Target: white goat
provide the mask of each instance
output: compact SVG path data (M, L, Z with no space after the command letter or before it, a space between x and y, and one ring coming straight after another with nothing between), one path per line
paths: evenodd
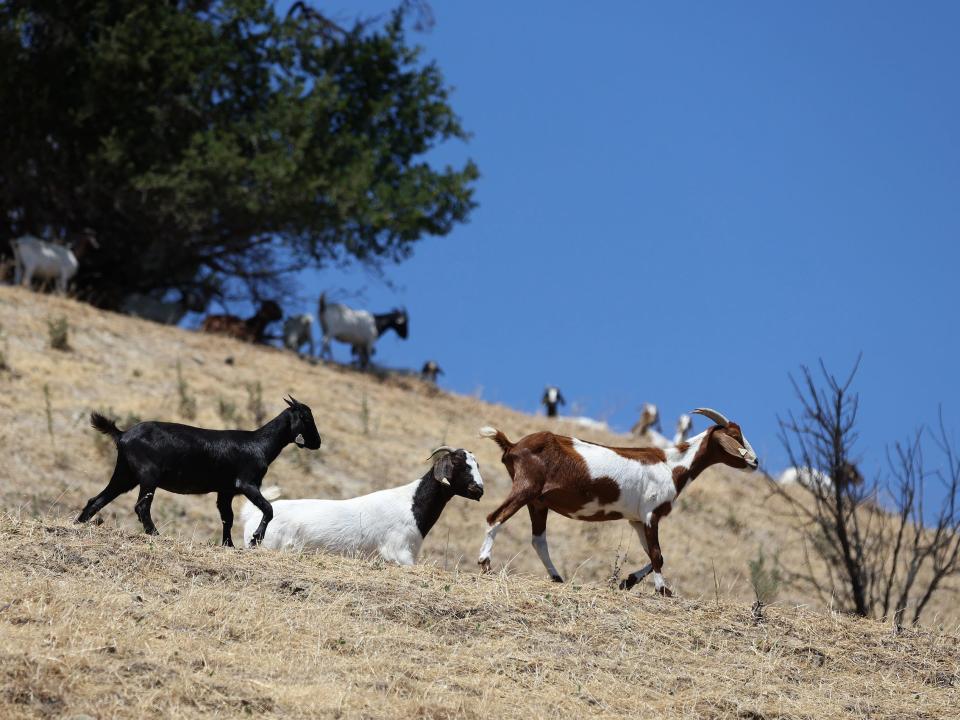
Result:
M370 356L373 352L373 346L377 339L388 329L394 329L400 338L406 339L408 334L408 317L405 310L395 310L389 313L375 315L365 310L357 310L338 303L326 303L325 294L321 294L319 301L319 320L323 333L321 349L321 356L331 357L330 343L331 339L350 344L359 357L360 366L364 368L368 365Z
M797 483L806 488L813 490L829 490L833 488L833 479L828 473L808 467L799 467L791 466L782 472L777 478L777 482L781 484L788 484ZM854 463L844 462L841 477L841 487L846 484L859 485L863 483L863 477Z
M321 550L342 555L368 557L378 555L388 561L404 565L415 565L424 539L439 517L448 501L455 495L477 500L483 495L483 483L475 456L467 450L444 447L434 450L432 467L420 478L409 484L345 500L314 499L280 500L272 503L273 516L262 543L267 548L293 550ZM251 538L260 521L261 511L248 501L240 511L245 543ZM279 495L278 488L268 488L262 494L271 500Z
M609 431L609 427L606 422L583 416L568 416L563 419L588 429L605 432Z
M313 357L315 350L312 331L314 319L312 315L308 314L300 314L289 317L284 323L283 328L283 341L285 346L294 352L299 353L302 346L306 344L309 346L309 354Z
M673 440L673 446L686 441L692 429L692 418L687 414L681 414L678 419L676 430Z
M65 294L69 282L76 274L79 268L77 255L84 252L88 243L96 247L96 242L91 233L85 233L78 241L73 249L28 235L10 241L15 261L15 272L14 283L29 287L34 277L45 280L55 280L58 293Z
M183 294L180 300L174 301L164 301L149 295L138 293L134 293L125 297L119 308L122 313L132 316L167 325L177 325L188 311L201 312L205 309L206 303L200 294L189 292Z

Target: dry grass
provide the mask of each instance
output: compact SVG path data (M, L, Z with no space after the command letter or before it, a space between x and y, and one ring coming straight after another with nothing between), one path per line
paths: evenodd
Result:
M601 586L557 585L505 575L486 576L425 566L406 568L333 557L229 550L167 537L155 539L128 531L4 517L0 522L0 540L5 558L0 604L0 716L191 717L250 713L270 717L561 717L594 716L819 718L841 716L881 718L952 718L960 698L956 637L914 631L896 638L878 623L794 609L770 609L766 624L755 625L745 605L625 595Z
M150 324L66 300L0 287L0 314L8 370L0 370L0 503L9 513L0 523L0 717L90 715L96 717L235 715L455 716L662 715L673 717L948 717L959 704L955 634L917 632L893 638L886 626L792 606L813 602L804 588L786 586L762 627L752 624L747 563L761 546L790 568L801 562L795 534L758 476L710 470L687 491L661 531L668 576L683 599L656 599L647 583L629 597L606 586L618 549L626 551L625 572L642 564L636 539L624 523L581 523L550 517L551 553L570 585L549 585L529 541L528 519L518 515L497 538L494 577L477 577L474 564L487 515L506 494L509 482L493 442L476 440L477 427L492 423L516 438L548 422L474 399L447 394L407 377L374 378L334 366L310 365L287 353ZM444 442L476 451L489 490L479 505L455 498L426 542L423 567L399 569L370 562L221 549L214 498L158 495L153 513L164 538L140 536L131 494L103 510L104 525L76 528L67 521L107 482L115 451L86 426L90 409L104 408L121 417L180 419L184 393L196 403L196 424L222 428L224 403L234 408L241 426L251 427L248 388L260 381L267 414L279 412L286 391L312 406L325 443L319 453L285 450L267 476L290 496L341 497L412 480L431 448ZM71 353L49 350L46 320L62 316L69 320ZM950 594L944 596L931 623L957 621ZM624 437L578 430L559 422L559 430L624 445ZM49 388L53 434L48 436L43 385Z

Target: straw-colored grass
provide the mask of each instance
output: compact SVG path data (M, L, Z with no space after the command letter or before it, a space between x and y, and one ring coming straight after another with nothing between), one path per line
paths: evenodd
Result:
M410 377L372 377L334 366L310 365L288 353L142 322L66 300L0 287L0 321L8 370L0 370L0 508L0 717L192 717L210 715L429 717L665 716L670 717L952 717L960 703L954 595L945 594L927 623L939 631L912 631L894 638L888 625L833 615L800 586L785 585L762 626L752 622L747 563L761 547L790 569L802 562L795 531L760 476L710 470L688 489L661 530L667 574L679 596L669 600L654 596L649 582L627 595L607 584L619 550L624 572L644 564L635 537L623 522L585 523L550 517L551 554L570 583L550 585L531 547L525 512L506 524L494 550L494 577L477 576L475 560L487 515L507 493L509 482L493 443L476 439L476 428L491 423L517 438L549 421L434 389ZM408 481L421 473L429 449L444 442L476 451L488 490L480 504L454 498L425 544L422 567L398 568L365 560L217 548L220 525L213 498L159 494L153 507L163 538L144 537L132 512L135 495L122 496L103 511L104 525L74 526L69 520L107 482L115 451L87 427L90 409L108 409L118 416L180 420L179 362L187 396L196 401L196 424L223 428L220 407L235 407L239 426L251 427L247 387L260 382L268 416L280 411L286 391L311 405L325 443L318 453L286 449L267 475L292 497L343 497ZM69 351L50 350L46 320L64 315L70 324ZM576 429L560 421L555 427L591 439L628 445L625 437ZM49 430L44 385L50 400Z

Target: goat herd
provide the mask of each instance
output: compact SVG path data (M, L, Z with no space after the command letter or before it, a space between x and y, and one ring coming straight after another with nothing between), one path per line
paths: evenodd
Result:
M233 498L240 493L248 499L241 512L245 545L299 550L313 548L351 555L376 555L403 564L415 563L424 539L453 495L480 500L484 485L475 456L464 448L439 447L431 456L431 469L410 484L346 500L283 500L270 504L279 494L277 488L260 489L269 466L288 443L316 450L321 441L309 407L290 398L285 411L256 431L210 430L163 422L145 422L123 431L102 415L92 414L92 427L113 437L118 449L116 468L106 488L88 502L77 520L84 523L119 495L140 486L135 509L146 533L157 533L149 512L156 489L188 494L215 493L223 525L223 545L232 546ZM488 572L493 543L500 526L525 505L530 513L533 546L552 580L562 581L549 556L545 524L550 510L571 518L590 521L627 519L634 528L651 562L620 583L627 590L652 571L657 592L670 594L661 573L663 562L657 527L682 489L708 466L718 463L750 470L757 468L757 457L737 425L710 408L692 411L712 419L715 425L690 439L691 416L680 415L672 442L661 434L657 407L647 402L631 432L648 446L641 448L608 447L549 432L534 433L513 444L499 429L483 428L480 435L494 439L503 451L502 460L513 482L509 496L488 518L478 562ZM367 368L377 340L389 329L405 340L410 329L406 309L377 314L330 302L322 294L317 305L322 333L321 356L330 356L332 339L349 345L361 368ZM15 262L14 282L29 286L33 279L52 280L62 294L79 267L78 257L97 242L92 232L85 230L71 248L27 236L11 241ZM284 318L279 304L268 300L248 319L220 313L205 316L200 329L254 343L266 343L268 326ZM123 313L166 324L178 324L187 311L203 312L208 299L188 292L177 302L137 293L126 297L120 307ZM305 345L313 356L312 315L300 314L285 319L282 338L285 346L298 354ZM789 468L778 480L828 488L834 480L822 472L808 468ZM541 400L551 418L565 401L558 387L548 385ZM431 359L422 367L421 376L434 383L443 370ZM586 428L607 430L606 424L589 417L565 418ZM852 464L836 482L863 482Z
M247 500L241 511L244 545L299 551L319 550L360 557L377 556L401 564L415 564L424 539L454 495L479 501L485 491L477 459L468 449L442 446L430 454L430 467L422 477L408 484L344 500L316 499L278 500L278 488L260 489L265 474L282 449L292 442L300 448L318 449L322 442L310 408L289 396L286 409L256 431L212 430L165 422L143 421L122 432L113 421L96 412L91 415L92 427L112 438L117 448L117 463L106 488L88 501L76 522L86 522L115 498L139 486L135 510L147 534L158 533L151 517L151 504L158 488L180 494L215 494L222 523L222 545L232 546L233 498L242 494ZM706 468L717 463L748 470L757 469L758 458L737 424L712 409L693 410L715 422L705 432L669 447L622 448L609 447L545 431L511 442L501 430L484 426L479 435L496 441L513 484L507 497L487 518L487 529L478 558L482 572L490 571L493 543L501 525L526 505L530 513L534 548L552 580L563 582L550 558L546 536L548 511L584 521L629 520L651 562L620 583L627 590L652 571L657 592L671 594L661 573L664 561L658 538L659 521L669 513L678 494Z
M269 467L287 444L317 450L322 442L309 406L289 397L284 411L255 431L211 430L164 422L141 422L123 431L100 413L91 414L93 428L112 437L117 449L117 463L106 487L88 502L76 520L84 523L117 497L139 486L135 510L147 534L157 534L150 510L157 489L186 495L215 493L222 524L222 545L232 546L233 498L242 494L247 500L241 511L244 545L293 550L319 549L344 555L375 556L402 564L415 564L425 537L454 495L478 501L485 491L477 459L468 449L443 446L431 453L429 471L409 484L345 500L314 499L278 500L277 488L260 489ZM499 429L484 427L479 434L498 443L512 486L507 497L489 516L477 563L489 572L493 545L500 526L525 506L530 514L533 545L552 581L563 582L549 555L545 528L549 511L584 521L628 520L651 562L625 578L620 587L628 590L652 571L657 593L671 594L662 572L664 561L658 537L659 522L669 514L679 493L706 468L718 463L745 470L756 470L759 460L738 426L713 409L694 409L715 424L690 439L691 417L682 415L672 443L653 429L659 422L657 407L647 403L633 432L649 446L640 448L610 447L544 431L513 442ZM379 315L330 302L321 294L318 307L322 338L321 355L329 356L331 340L349 344L362 369L368 366L376 340L391 328L402 338L408 337L409 319L403 308ZM33 278L53 280L62 294L78 268L77 255L97 240L86 232L71 249L28 236L14 240L15 282L29 285ZM256 343L266 342L268 325L284 318L278 303L268 300L248 319L222 314L205 316L201 329ZM121 304L122 312L162 323L177 324L187 311L203 311L206 299L186 293L180 301L170 302L148 295L130 295ZM283 344L297 353L306 345L313 356L312 315L289 316L283 326ZM551 418L565 401L557 387L547 387L542 400ZM442 371L433 360L425 362L421 375L434 382ZM587 427L605 428L604 424L589 418L570 417L571 421Z

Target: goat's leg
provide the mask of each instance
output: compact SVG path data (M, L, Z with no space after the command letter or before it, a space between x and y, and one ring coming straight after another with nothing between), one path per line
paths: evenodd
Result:
M252 536L250 542L251 547L259 545L263 540L267 527L273 516L272 506L263 496L258 485L252 482L245 482L240 485L240 489L244 496L258 508L262 513L262 518L258 527Z
M106 487L98 494L89 500L76 520L77 523L84 523L88 521L98 512L118 496L131 490L138 484L137 478L130 473L125 461L119 457L112 476Z
M500 526L525 505L534 500L539 493L537 487L525 481L521 476L519 482L515 479L510 493L504 502L487 517L488 529L478 557L478 562L482 572L489 572L491 567L490 558L494 540Z
M630 574L620 583L619 588L622 590L630 590L641 580L647 576L653 569L652 563L649 563L642 568ZM641 545L648 556L650 552L647 540L645 523L631 521L630 524L637 533Z
M651 561L648 565L632 574L621 583L621 588L629 590L641 579L652 571L654 572L655 590L660 594L668 597L673 596L661 573L664 561L659 542L658 533L658 519L654 518L649 525L639 522L630 522L637 531L646 552Z
M227 491L218 493L217 500L217 505L222 521L222 546L233 547L231 532L234 519L234 515L232 507L233 491Z
M549 553L546 535L546 528L547 516L549 511L547 507L531 502L528 506L531 521L532 533L532 544L552 581L562 583L562 578L552 562Z
M152 520L151 513L151 507L157 486L155 482L147 484L142 482L140 486L140 490L138 500L135 506L135 511L143 526L145 533L149 535L160 535Z

